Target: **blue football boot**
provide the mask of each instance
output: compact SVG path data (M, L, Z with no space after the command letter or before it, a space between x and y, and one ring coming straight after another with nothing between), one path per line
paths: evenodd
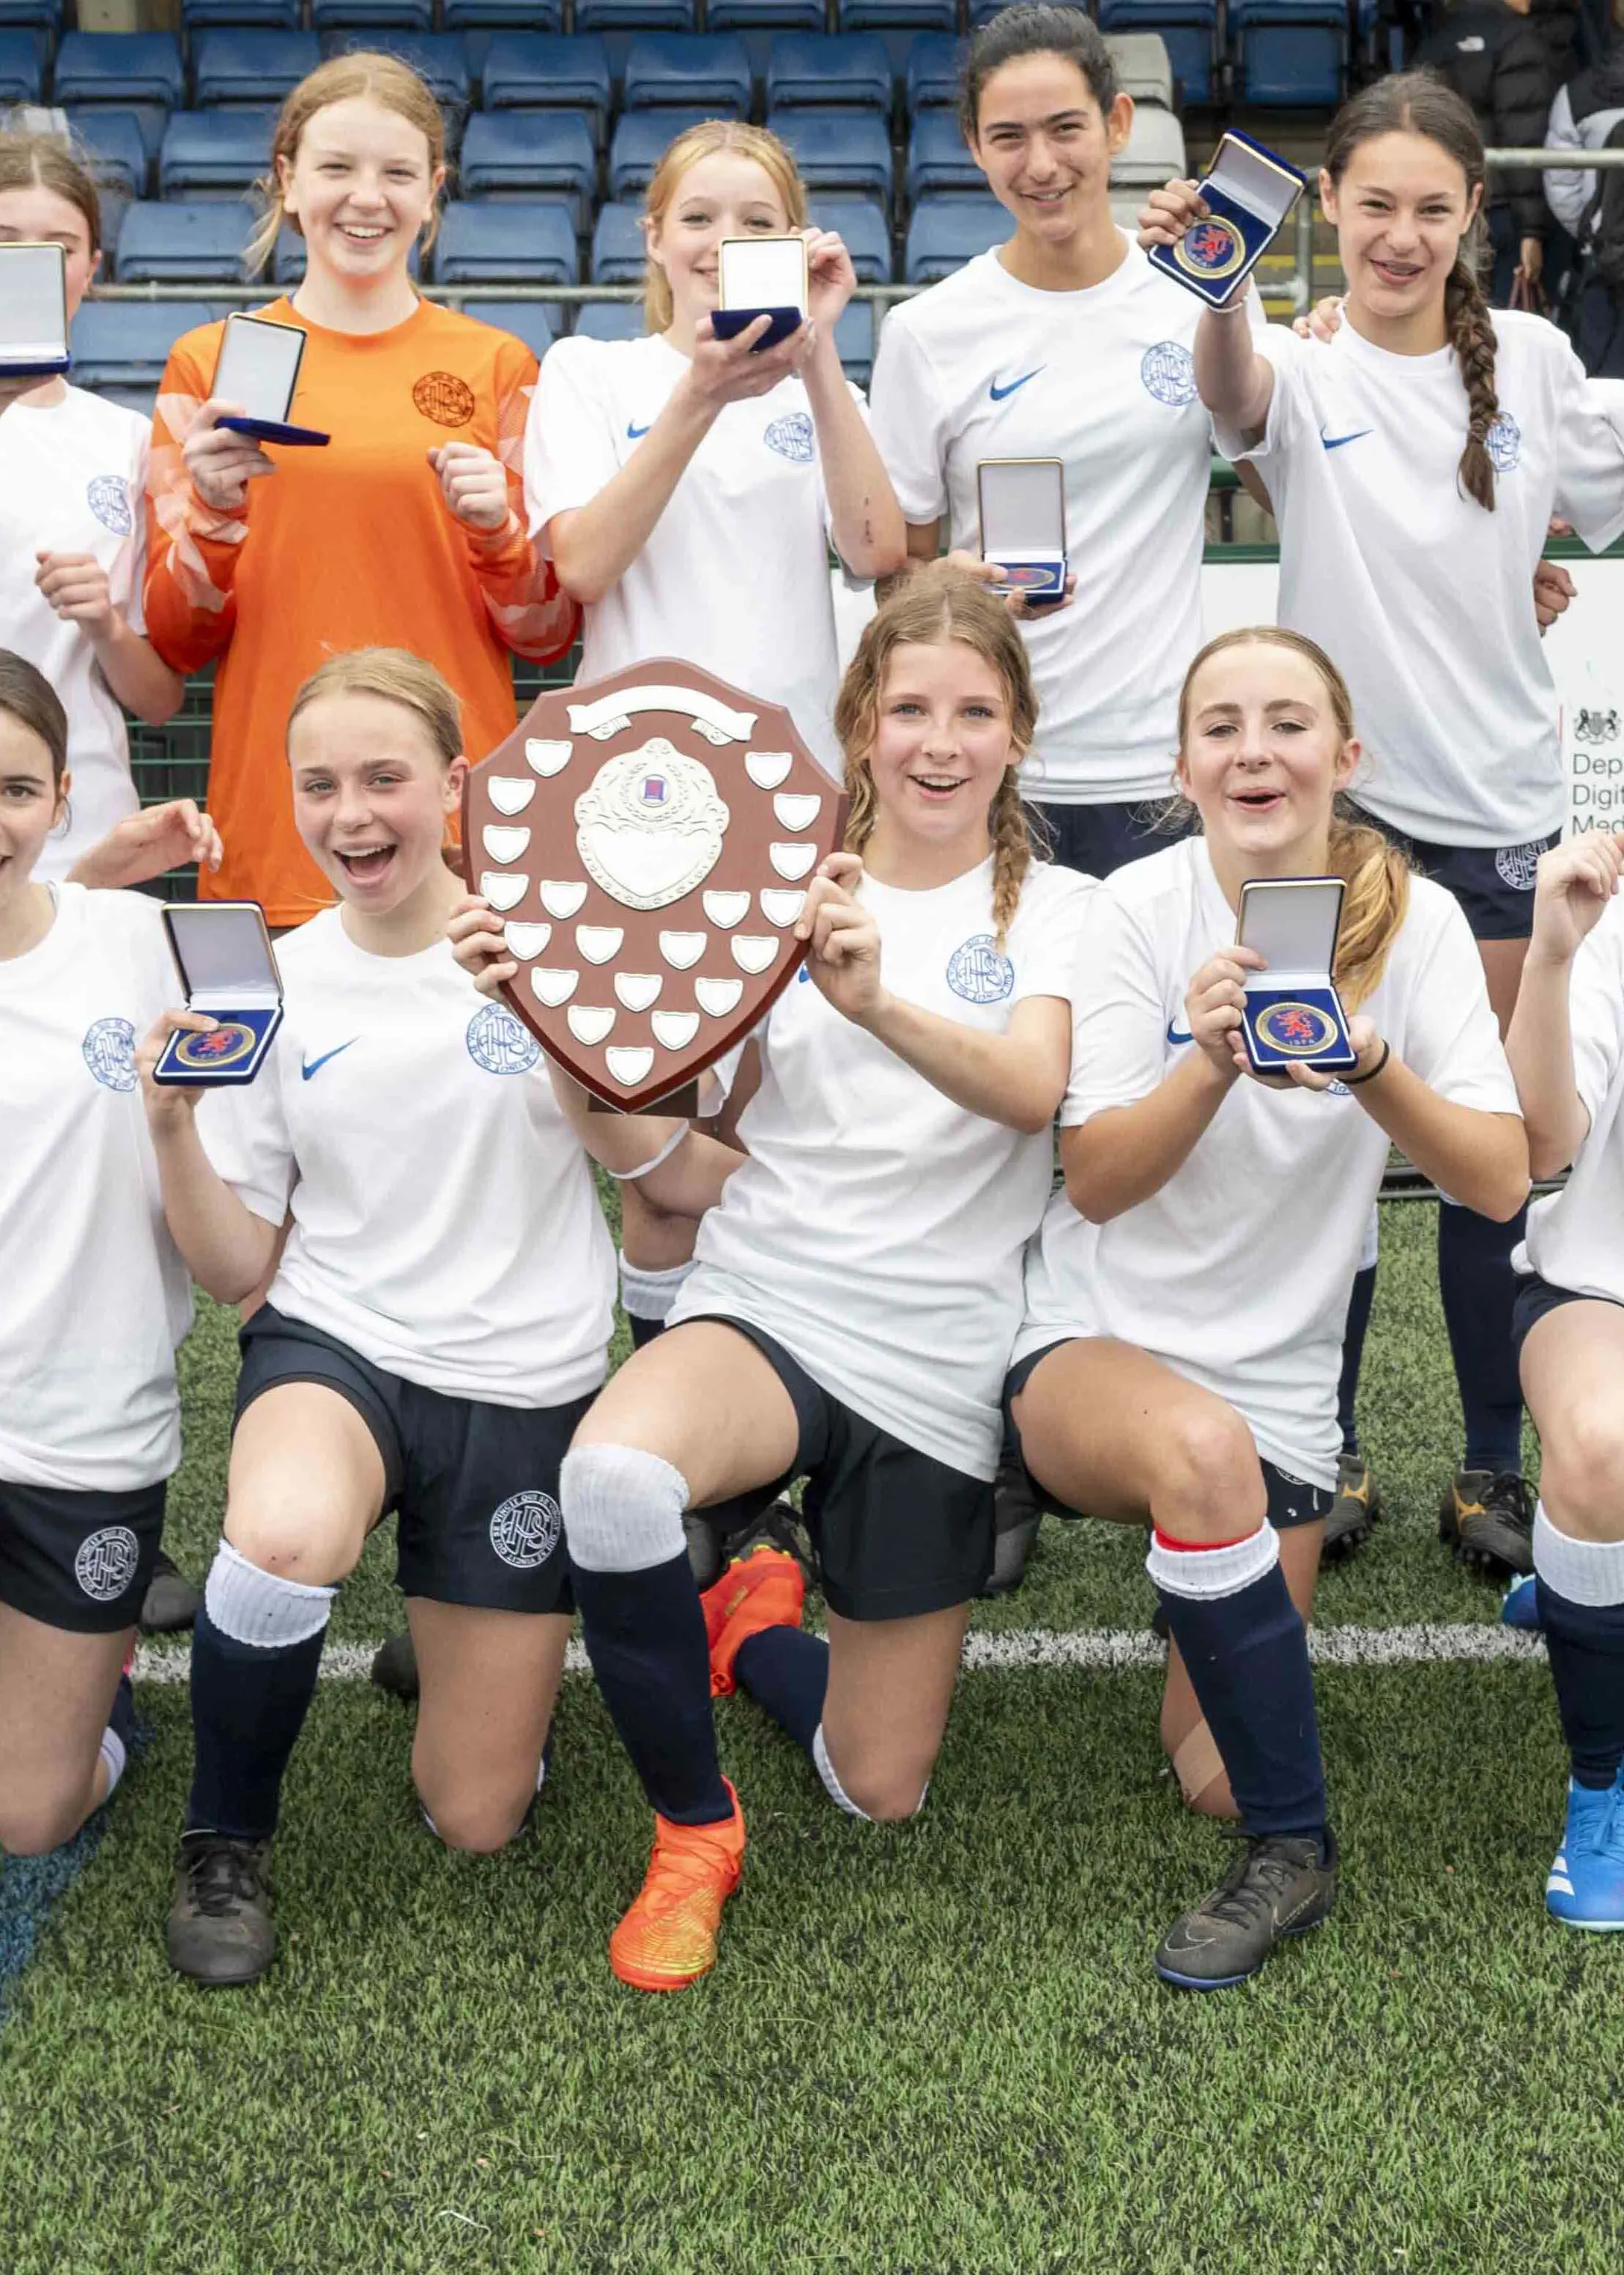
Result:
M1551 1916L1565 1924L1592 1931L1624 1931L1624 1773L1605 1791L1587 1788L1570 1781L1564 1839L1547 1878L1545 1901Z
M1537 1582L1534 1574L1514 1578L1502 1601L1500 1618L1503 1625L1514 1629L1536 1632L1541 1631L1543 1626L1537 1599Z

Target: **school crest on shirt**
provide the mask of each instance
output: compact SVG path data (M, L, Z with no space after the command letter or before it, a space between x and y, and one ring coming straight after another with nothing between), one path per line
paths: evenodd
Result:
M94 1022L84 1035L81 1048L87 1067L98 1083L114 1092L129 1092L136 1089L138 1079L134 1054L135 1038L132 1022L119 1017L103 1017Z
M463 857L467 881L504 919L505 943L519 971L503 992L510 1010L480 1014L518 1020L526 1032L605 1104L631 1111L680 1092L763 1017L801 964L804 949L792 933L813 871L841 840L843 803L802 742L789 714L686 663L657 658L594 684L545 692L517 729L467 776L463 814Z
M1484 447L1497 472L1507 473L1515 469L1520 461L1522 436L1519 423L1508 413L1501 412L1489 427L1484 437Z
M539 1042L510 1011L492 1002L482 1006L471 1018L465 1037L469 1055L481 1069L499 1077L526 1072L536 1064L541 1053Z
M1141 360L1140 374L1143 385L1152 398L1170 407L1184 407L1196 400L1197 384L1192 354L1187 347L1175 341L1162 341L1146 350Z
M536 1488L512 1495L499 1506L490 1519L489 1536L494 1552L504 1563L517 1570L535 1569L554 1553L562 1533L562 1520L559 1504L552 1496Z
M434 371L421 376L412 386L412 402L421 414L438 425L449 427L463 427L472 421L476 406L474 393L467 382L456 374L444 371Z
M93 1600L102 1604L114 1601L126 1591L138 1568L140 1550L136 1534L127 1526L117 1525L98 1530L81 1542L74 1559L74 1576L82 1591Z
M814 429L812 420L807 413L798 412L784 415L772 421L765 430L764 440L769 448L791 463L804 465L812 463L814 456Z
M989 1005L1007 999L1014 989L1015 973L1012 961L998 949L993 934L982 933L967 939L951 954L947 969L948 986L962 999L977 1005Z
M87 502L93 514L110 533L122 537L131 533L134 525L128 484L122 477L102 475L91 479L87 487Z

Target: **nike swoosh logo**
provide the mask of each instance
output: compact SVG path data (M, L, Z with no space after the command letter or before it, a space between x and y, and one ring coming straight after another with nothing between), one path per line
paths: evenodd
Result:
M1328 436L1322 433L1321 439L1323 446L1327 451L1342 447L1346 444L1368 435L1374 430L1365 429L1334 437Z
M349 1041L328 1051L313 1061L301 1060L301 1070L303 1079L307 1082L324 1065L351 1046L356 1038L351 1038Z
M636 440L640 439L649 433L653 422L644 426L638 427L629 421L625 432L628 439Z
M991 399L996 402L1004 400L1026 384L1047 367L1037 367L1031 371L1007 385L1001 387L994 381L990 383L989 389Z
M1193 1033L1177 1029L1174 1022L1169 1022L1166 1033L1167 1042L1175 1047L1190 1044L1193 1041Z

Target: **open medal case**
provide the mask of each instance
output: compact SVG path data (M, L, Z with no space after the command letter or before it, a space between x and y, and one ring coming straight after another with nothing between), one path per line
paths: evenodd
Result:
M797 235L723 238L719 250L720 304L712 319L715 336L731 340L763 314L773 319L768 330L756 344L755 352L773 346L799 328L807 314L809 283L805 241Z
M15 380L52 377L64 374L71 368L66 303L65 258L62 246L55 243L13 242L0 246L0 377Z
M1237 942L1263 955L1267 969L1246 975L1243 1038L1250 1065L1257 1074L1278 1074L1295 1063L1328 1073L1351 1070L1358 1062L1348 1035L1348 1023L1333 979L1344 881L1333 877L1249 881L1243 886Z
M154 1081L194 1089L251 1084L261 1069L283 1017L282 986L269 933L259 903L223 901L165 906L162 914L170 945L185 990L186 1009L211 1017L219 1023L212 1031L172 1033L155 1069Z
M327 433L290 422L307 336L302 328L235 313L226 319L221 350L210 390L215 398L244 404L244 413L223 416L218 425L259 441L294 447L325 447L331 439Z
M982 558L1005 569L1007 590L1023 593L1029 607L1050 606L1064 599L1068 572L1063 463L1057 458L982 460L976 470Z
M1212 307L1223 306L1242 291L1258 261L1271 245L1306 186L1306 178L1299 170L1237 130L1227 130L1221 138L1211 168L1197 185L1210 213L1190 227L1175 246L1153 246L1147 256L1151 263Z

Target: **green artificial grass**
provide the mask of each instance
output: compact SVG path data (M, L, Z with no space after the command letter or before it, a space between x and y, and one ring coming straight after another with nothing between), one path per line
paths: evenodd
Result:
M334 2271L648 2271L648 2275L971 2275L1102 2270L1119 2275L1617 2269L1624 2259L1616 2122L1624 2068L1623 1948L1555 1928L1540 1899L1562 1811L1563 1762L1543 1665L1322 1668L1318 1696L1346 1875L1337 1916L1239 1992L1198 1999L1161 1988L1148 1964L1156 1936L1227 1862L1219 1831L1181 1810L1160 1773L1154 1670L967 1673L925 1813L905 1828L855 1825L830 1809L805 1761L741 1697L718 1708L724 1764L746 1797L752 1847L714 1976L679 1998L641 1997L608 1976L603 1942L642 1871L649 1820L595 1692L584 1678L564 1684L553 1775L533 1832L495 1859L449 1856L424 1833L410 1795L410 1716L360 1682L324 1682L291 1773L276 1861L280 1963L250 1992L206 1994L170 1976L162 1953L170 1852L190 1764L185 1689L144 1688L151 1743L114 1803L100 1850L57 1910L0 2025L0 2269L15 2275L320 2275ZM1367 1375L1367 1436L1393 1512L1361 1560L1322 1583L1321 1623L1490 1621L1498 1599L1442 1556L1432 1520L1458 1427L1431 1265L1431 1210L1392 1206ZM1024 1590L977 1614L983 1629L1141 1627L1150 1605L1139 1536L1049 1523ZM174 1553L200 1571L217 1531L233 1354L221 1315L205 1312L185 1355L189 1453L174 1495ZM382 1538L340 1599L335 1633L371 1638L399 1620Z

